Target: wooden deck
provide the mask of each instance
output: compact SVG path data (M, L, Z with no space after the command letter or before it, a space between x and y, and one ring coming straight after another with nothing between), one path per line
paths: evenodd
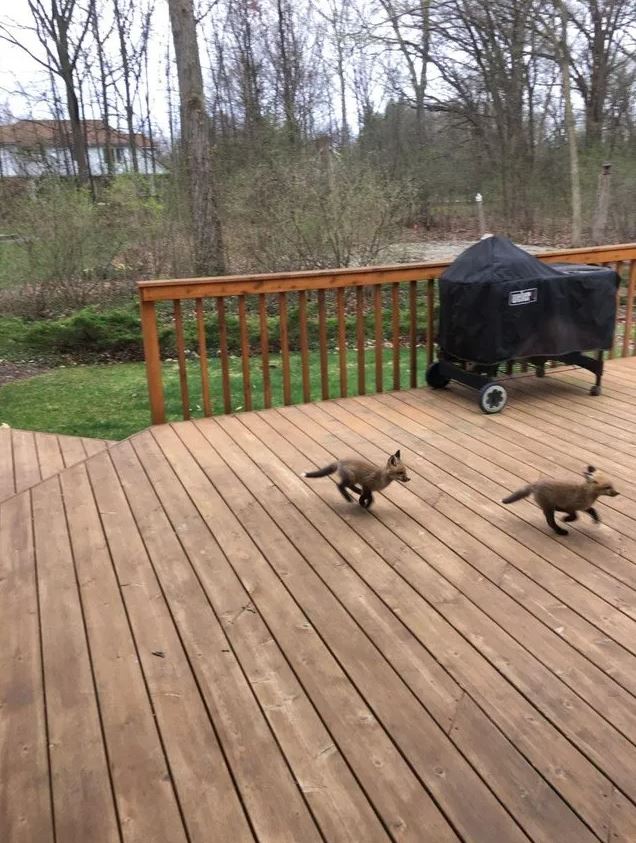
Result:
M589 376L574 370L516 382L504 414L488 417L479 412L474 395L456 386L442 392L418 390L155 427L101 452L5 501L0 508L0 818L6 843L138 841L142 843L281 843L406 841L478 843L636 841L636 360L610 362L601 398L588 398ZM541 473L576 476L589 462L611 473L622 495L601 502L602 526L581 519L564 539L551 534L536 507L526 501L502 507L500 497ZM330 479L304 481L299 473L349 452L377 462L399 446L413 481L380 494L370 514L344 502Z
M4 427L0 429L0 502L41 482L69 467L106 448L111 442L105 440L20 430Z

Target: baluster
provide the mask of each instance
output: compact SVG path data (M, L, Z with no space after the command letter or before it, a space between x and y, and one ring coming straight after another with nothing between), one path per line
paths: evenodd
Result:
M336 289L337 309L338 333L339 359L340 385L340 393L341 397L346 397L348 384L347 381L347 359L346 330L344 300L344 288L340 287Z
M392 284L391 294L392 300L392 337L393 359L393 390L399 390L401 381L400 376L400 305L399 292L400 284L396 282Z
M321 392L323 400L327 400L329 396L328 366L327 343L326 313L325 308L325 290L318 290L319 339L320 364L321 376Z
M305 291L299 291L299 331L301 362L303 400L306 404L311 401L311 391L309 361L309 349L307 319L307 299Z
M222 380L222 384L224 407L224 411L228 414L232 412L232 407L231 392L229 370L229 360L227 336L227 330L225 314L225 301L223 297L219 297L216 302L217 310L219 337L219 346Z
M410 325L409 332L410 354L410 387L414 389L417 385L417 281L411 281L409 285L409 303Z
M242 373L243 385L243 406L246 411L252 410L250 371L250 354L248 328L247 324L245 295L238 296L239 310L239 326L241 350Z
M285 405L291 404L291 393L290 370L288 328L288 321L287 300L286 293L280 292L279 297L280 340L283 382L283 400Z
M622 356L629 356L632 339L633 309L636 282L636 259L632 259L630 263L628 286L627 292L626 309L623 341Z
M177 355L179 372L180 390L182 405L182 413L185 420L190 419L190 409L186 362L185 347L181 301L176 299L173 302L173 312L175 328L175 334ZM205 360L201 361L201 356L199 353L200 365L205 364Z
M374 285L374 308L375 330L375 353L376 375L376 392L380 393L383 392L383 341L382 304L382 289L380 284Z
M201 376L202 400L204 415L207 417L212 415L212 410L209 385L209 373L208 368L204 313L203 300L199 297L195 302L197 326L198 346L200 374ZM189 416L184 415L184 418L189 418Z
M272 404L271 399L271 383L269 363L268 321L267 318L267 303L265 294L260 294L259 299L260 333L261 357L263 388L264 408L271 408Z
M361 286L356 286L356 317L357 339L358 384L358 393L363 396L366 391L365 351L365 334L364 311L364 288Z
M432 365L434 358L434 318L435 296L435 281L431 278L427 283L427 366Z

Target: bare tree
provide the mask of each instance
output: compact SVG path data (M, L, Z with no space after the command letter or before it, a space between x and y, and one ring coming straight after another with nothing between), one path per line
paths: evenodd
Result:
M0 37L23 50L42 66L60 77L64 86L68 114L71 127L73 156L76 164L79 181L84 184L89 180L88 156L81 118L78 92L80 87L77 75L78 61L82 53L83 44L91 22L91 7L83 7L75 0L27 0L33 20L33 26L29 28L37 37L45 52L44 59L34 53L21 41L14 28L5 24L0 25Z
M110 33L108 26L103 33L97 4L95 0L91 0L91 27L98 60L99 77L96 83L98 90L98 97L101 107L101 112L104 129L104 156L108 175L112 177L114 173L114 160L110 119L111 110L110 105L110 90L113 83L113 73L106 50L106 46Z
M334 61L340 107L340 140L341 146L346 147L350 143L351 135L347 101L347 65L353 46L351 33L353 28L351 0L329 0L325 9L316 4L316 11L327 23L330 31L331 41L334 52Z
M194 243L194 257L195 271L199 274L222 274L225 269L221 222L216 199L209 131L209 121L205 106L203 82L197 38L196 23L192 0L168 0L180 95L181 136L190 195Z
M561 25L560 30L560 37L557 45L559 62L561 69L561 79L563 91L565 125L568 142L570 173L571 205L572 224L571 229L571 241L573 246L580 245L582 238L582 209L576 125L572 103L570 80L570 55L568 45L568 24L569 16L565 0L558 0Z
M611 79L619 71L633 62L634 53L625 47L631 31L636 24L636 4L631 0L571 0L566 8L568 20L576 34L571 50L573 56L572 71L576 86L585 104L585 139L588 146L601 144Z

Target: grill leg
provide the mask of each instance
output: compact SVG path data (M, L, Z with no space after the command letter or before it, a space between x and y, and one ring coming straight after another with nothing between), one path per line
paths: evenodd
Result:
M604 354L602 350L599 350L597 354L597 363L595 384L590 388L590 396L597 396L601 394L601 381L603 372L604 360Z

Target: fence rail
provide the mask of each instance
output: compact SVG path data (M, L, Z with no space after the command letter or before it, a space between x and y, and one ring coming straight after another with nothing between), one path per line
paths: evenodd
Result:
M154 425L166 421L166 396L161 356L162 338L173 331L182 418L189 419L194 408L203 415L276 404L382 391L388 384L393 390L420 385L424 368L434 359L436 280L452 261L385 266L140 282L139 287L144 348L152 421ZM621 324L611 356L633 354L633 311L636 282L636 243L551 251L537 255L542 261L599 264L615 267L623 279L618 295L618 319ZM193 368L198 368L196 389L193 383ZM193 331L183 321L192 318ZM217 386L217 394L213 394L211 379Z

